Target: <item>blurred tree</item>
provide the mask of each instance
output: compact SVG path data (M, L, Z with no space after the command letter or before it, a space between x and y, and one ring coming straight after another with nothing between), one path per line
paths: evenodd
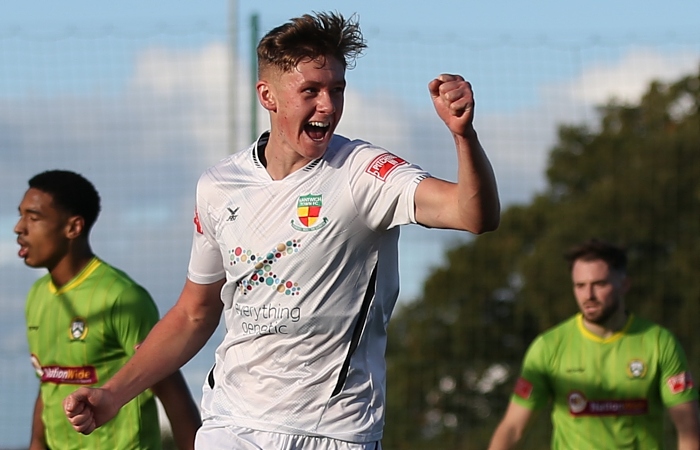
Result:
M695 272L700 266L700 75L690 75L670 84L653 82L637 106L612 102L599 109L600 123L594 128L586 126L561 126L557 145L551 151L547 172L548 187L528 205L513 206L504 211L499 231L477 237L449 251L444 266L435 269L427 278L420 298L399 308L391 322L388 351L388 408L384 447L390 450L485 448L507 404L524 352L534 336L576 312L567 265L561 255L572 245L594 236L628 246L633 285L626 302L632 311L670 328L681 340L695 373L700 373L700 346L696 331L700 308L700 279ZM524 443L525 448L549 448L548 414L544 413Z

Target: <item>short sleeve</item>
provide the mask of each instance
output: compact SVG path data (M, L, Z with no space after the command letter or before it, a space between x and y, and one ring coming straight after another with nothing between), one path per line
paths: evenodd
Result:
M207 197L211 189L206 180L206 174L200 178L197 187L196 200L193 223L193 237L187 277L192 281L199 284L210 284L225 278L225 273L221 253L216 238L216 232L212 220L211 210Z
M132 284L127 286L119 293L112 310L112 325L121 346L130 357L135 353L136 349L145 338L159 319L159 313L155 304L149 293L142 287L136 284Z
M528 349L523 360L523 365L520 376L517 381L511 399L514 403L532 410L539 409L547 405L550 399L552 390L549 381L549 377L547 368L548 360L545 342L542 336L538 336L533 342Z
M350 182L353 199L357 208L361 213L369 227L376 230L386 230L396 226L416 222L414 197L417 186L421 181L431 175L419 167L381 148L367 145L360 145L354 150L350 159L351 171Z
M659 338L660 352L660 362L661 382L660 390L663 403L667 408L683 403L699 399L697 388L689 370L685 354L680 344L672 333L663 328Z

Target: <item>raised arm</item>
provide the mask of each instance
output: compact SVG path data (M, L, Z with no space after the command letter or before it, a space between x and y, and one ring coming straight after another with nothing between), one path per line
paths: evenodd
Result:
M208 285L200 285L187 280L177 303L155 326L135 354L116 375L100 388L80 388L64 400L64 409L68 418L76 431L88 434L114 417L121 407L140 393L176 371L201 349L218 326L223 305L219 298L224 280Z
M675 426L677 432L678 450L696 450L700 449L700 425L698 421L698 401L692 401L679 404L668 409L669 414Z
M443 74L429 83L429 91L438 116L443 120L452 134L456 146L458 171L456 184L435 178L424 179L418 186L415 197L417 222L423 225L436 228L446 228L469 231L476 234L496 230L500 221L500 204L494 172L473 128L474 98L471 84L458 75Z
M505 450L513 448L521 439L528 424L533 416L533 411L517 404L511 401L502 420L496 429L493 435L488 450Z

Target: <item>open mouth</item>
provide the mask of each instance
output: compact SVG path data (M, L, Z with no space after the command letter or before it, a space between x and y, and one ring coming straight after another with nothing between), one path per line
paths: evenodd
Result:
M315 121L311 121L304 126L304 130L307 135L314 141L318 142L323 141L327 133L330 128L330 123L326 122Z

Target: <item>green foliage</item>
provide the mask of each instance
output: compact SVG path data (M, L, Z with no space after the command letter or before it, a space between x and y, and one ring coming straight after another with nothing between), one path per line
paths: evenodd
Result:
M570 246L593 236L628 246L633 284L626 303L633 312L669 327L683 343L695 373L699 373L700 345L694 338L700 311L700 278L696 275L700 262L700 75L691 75L670 84L652 83L638 105L608 104L600 109L600 122L595 130L585 126L561 126L558 142L551 152L547 172L548 187L528 205L513 206L504 211L499 231L477 237L447 253L447 263L429 274L421 298L398 309L391 323L388 351L388 408L384 447L392 450L436 448L445 449L485 448L505 408L525 350L535 335L577 312L570 285L569 269L562 255ZM524 448L548 448L549 430L547 414L543 414L523 444Z

